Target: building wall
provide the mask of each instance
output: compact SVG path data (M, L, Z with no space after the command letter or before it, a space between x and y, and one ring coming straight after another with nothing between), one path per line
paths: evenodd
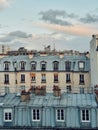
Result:
M98 35L94 35L93 34L92 39L90 43L90 58L91 72L91 86L93 87L98 84L98 77L97 79L98 75L98 49L97 51L98 43Z
M34 87L39 86L39 87L43 86L47 86L46 87L47 92L51 92L53 91L53 87L54 85L60 87L62 92L65 91L65 92L67 91L66 88L67 86L71 86L71 92L75 92L76 93L80 91L80 87L87 88L89 87L90 83L90 76L89 71L90 69L89 58L88 58L84 55L79 56L75 55L67 56L63 56L62 58L56 55L38 56L34 56L31 58L30 59L28 55L20 55L16 56L12 56L4 57L0 60L0 87L7 87L11 88L10 92L19 91L20 91L21 87L25 86L25 89L28 91L32 85ZM69 71L66 71L65 67L65 63L66 61L70 61L71 63L71 67ZM55 71L54 69L53 71L53 62L56 61L59 63L59 69ZM46 70L42 71L41 68L41 64L44 60L46 63ZM85 66L83 70L80 70L79 67L79 63L80 61L84 62ZM9 75L9 83L4 83L4 75L7 74ZM33 61L36 62L36 70L31 70L31 64ZM80 79L79 78L80 74L84 75L84 83L79 84ZM6 71L4 68L5 64L5 62L8 62L9 66L9 70ZM31 82L31 74L35 74L36 80L33 82ZM70 74L70 82L66 83L66 74ZM21 65L20 67L21 62L25 62L25 70L21 70ZM46 82L42 82L41 80L42 78L42 74L45 74L46 78ZM57 74L58 76L58 82L54 82L54 74ZM25 75L25 82L21 82L21 75ZM16 66L15 68L14 63L15 62L16 62ZM16 68L16 70L14 69ZM15 87L15 91L14 89Z

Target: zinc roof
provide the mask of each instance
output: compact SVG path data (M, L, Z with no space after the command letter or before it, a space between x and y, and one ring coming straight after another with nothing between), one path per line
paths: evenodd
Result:
M46 94L46 96L36 96L32 94L31 95L30 100L26 102L21 102L21 98L20 96L16 96L16 94L7 94L3 96L0 96L0 106L8 107L12 107L17 106L17 107L22 106L27 106L25 105L32 107L40 107L44 106L51 107L97 107L97 103L95 97L95 95L93 94L66 94L64 93L60 96L62 97L54 97L53 94Z

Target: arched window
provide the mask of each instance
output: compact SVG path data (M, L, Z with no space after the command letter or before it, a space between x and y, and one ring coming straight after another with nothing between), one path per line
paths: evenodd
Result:
M45 71L46 69L46 63L47 62L43 61L41 63L41 71Z
M4 63L4 69L5 71L9 71L9 66L10 62L6 61Z
M66 71L70 71L71 69L71 61L66 61L65 64L65 69Z
M22 61L20 63L20 68L21 70L25 70L25 68L26 62Z
M55 71L59 70L59 62L58 61L54 61L53 64L53 70Z
M31 63L31 70L36 70L36 64L38 64L34 61L32 62Z

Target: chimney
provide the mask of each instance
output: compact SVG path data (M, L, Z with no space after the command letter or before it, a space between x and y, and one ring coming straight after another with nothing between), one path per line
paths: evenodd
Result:
M57 97L61 96L61 89L57 86L54 85L53 88L53 94L56 98Z
M21 93L21 101L24 102L31 100L30 99L30 92L26 92L24 89Z

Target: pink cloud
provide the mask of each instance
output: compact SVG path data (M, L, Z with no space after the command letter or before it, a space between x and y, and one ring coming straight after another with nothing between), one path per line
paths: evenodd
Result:
M46 29L55 31L64 33L72 35L77 35L82 36L80 35L84 36L88 36L93 34L94 32L94 34L98 32L98 30L92 26L91 25L77 24L79 25L69 26L63 26L55 24L43 23L39 23L41 24L37 23L36 25L42 28L45 28Z

